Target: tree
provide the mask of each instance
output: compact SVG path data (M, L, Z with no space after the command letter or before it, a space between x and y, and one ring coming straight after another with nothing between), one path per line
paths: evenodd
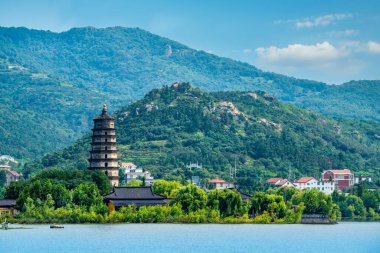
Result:
M273 194L268 194L261 192L257 192L252 196L251 201L251 209L252 213L256 216L261 215L265 212L269 214L273 221L277 219L281 219L285 217L286 213L286 205L282 196L280 196Z
M0 173L0 188L1 188L5 185L6 181L6 172L3 170L1 170Z
M179 189L174 199L173 203L177 203L181 205L183 210L186 212L194 212L201 209L205 208L207 200L207 198L206 194L203 190L192 184L183 187Z
M79 206L82 206L87 208L87 210L91 210L89 209L94 206L100 205L103 203L103 199L98 189L94 183L83 183L85 184L81 184L73 190L73 200L72 198L73 203Z
M219 190L215 189L216 190L212 190L207 193L207 205L211 208L219 211L221 215L225 217L234 215L235 216L242 214L243 208L243 203L240 195L238 192L228 189Z
M175 197L175 194L179 188L180 189L183 185L182 184L176 181L156 180L158 181L155 181L152 187L154 193L166 196L171 198Z
M142 186L142 182L143 183L141 180L135 179L130 180L127 184L127 187L138 187Z

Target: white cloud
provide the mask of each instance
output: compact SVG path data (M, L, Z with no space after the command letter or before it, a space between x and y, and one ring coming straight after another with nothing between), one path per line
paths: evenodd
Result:
M322 81L329 83L340 83L354 78L368 65L359 56L363 52L362 43L354 42L336 45L326 41L314 44L291 44L285 47L279 47L273 46L265 48L258 48L254 51L256 56L251 62L261 69L298 77Z
M295 66L309 64L307 65L325 64L329 62L343 57L349 54L349 52L343 49L337 48L328 42L324 42L315 44L316 45L291 44L284 48L280 48L273 46L266 48L257 48L255 51L259 59L269 62L276 63L283 62L289 65Z
M308 28L322 26L327 26L337 21L352 18L352 14L348 13L349 14L345 14L335 13L337 14L322 15L324 16L315 17L311 17L298 21L295 22L295 27L300 29L304 28Z
M378 54L380 53L380 43L375 42L373 41L369 41L367 45L368 47L368 52Z
M327 33L328 35L336 37L347 37L354 36L358 35L359 31L355 30L351 30L349 29L347 30L331 31Z

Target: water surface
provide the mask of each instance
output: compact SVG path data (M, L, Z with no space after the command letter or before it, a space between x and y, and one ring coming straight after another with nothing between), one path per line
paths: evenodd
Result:
M142 253L146 252L153 253L188 252L221 253L244 252L273 253L277 252L288 253L304 252L309 253L335 253L342 252L349 253L380 252L380 223L376 222L343 222L337 225L255 225L248 224L242 225L213 225L207 224L201 225L167 224L131 224L109 225L65 225L65 229L50 229L48 225L25 225L26 229L0 230L0 252L15 253L28 253L73 252L84 253L111 252Z

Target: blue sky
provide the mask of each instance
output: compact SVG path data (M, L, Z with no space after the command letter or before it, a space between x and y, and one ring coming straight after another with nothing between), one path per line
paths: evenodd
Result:
M92 26L97 27L122 26L129 27L138 27L185 44L193 48L203 50L217 55L247 62L265 70L298 77L339 84L350 80L367 79L380 79L380 0L321 0L317 1L305 0L283 1L279 0L251 1L196 0L188 1L143 0L135 1L120 0L98 1L15 1L0 1L0 26L18 26L55 31L64 31L74 27Z

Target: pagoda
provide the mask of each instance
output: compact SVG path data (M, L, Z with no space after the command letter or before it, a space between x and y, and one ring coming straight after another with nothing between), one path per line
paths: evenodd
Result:
M90 164L89 169L92 170L99 170L105 173L108 177L110 181L113 186L118 186L119 181L119 177L118 156L117 152L116 131L114 123L114 118L107 114L107 108L104 103L103 109L101 114L93 119L94 123L91 146L89 164Z

